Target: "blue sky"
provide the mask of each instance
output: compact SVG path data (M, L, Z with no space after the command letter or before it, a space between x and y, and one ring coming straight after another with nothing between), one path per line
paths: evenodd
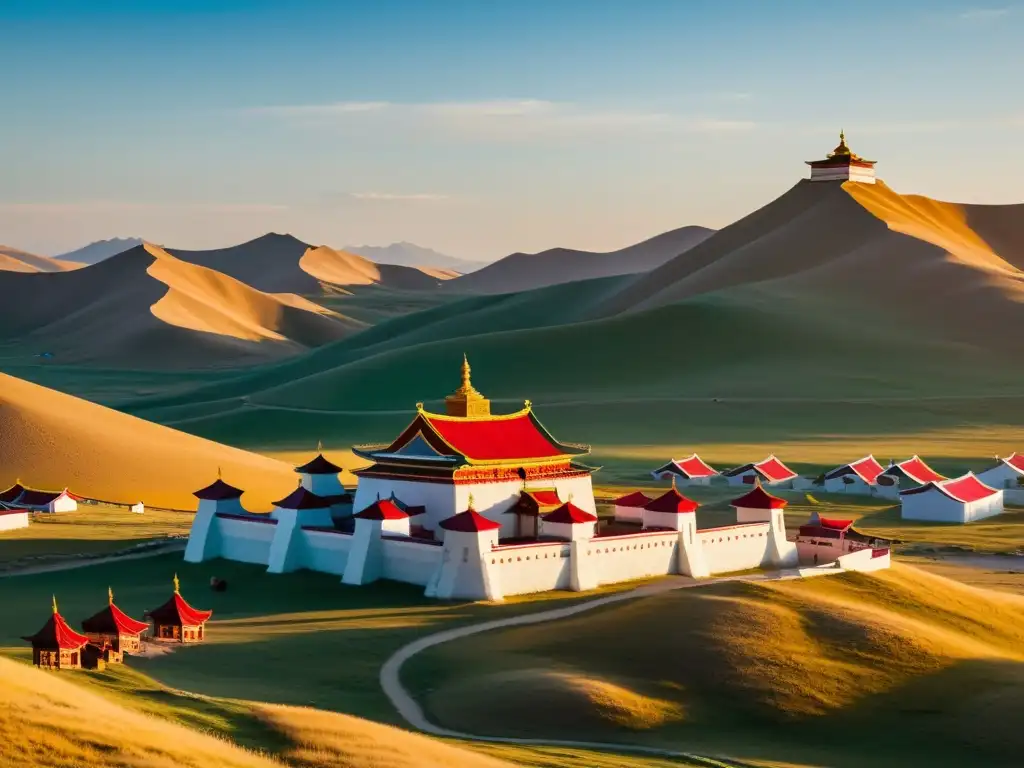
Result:
M0 243L52 254L100 238L136 235L177 247L218 247L276 230L335 246L410 240L459 256L481 259L556 246L612 249L687 223L721 227L776 197L806 173L802 162L830 151L842 126L856 152L879 161L878 174L897 190L968 202L1020 202L1024 125L1023 51L1024 5L914 0L879 2L695 0L405 0L254 2L217 0L94 2L1 0L0 5L0 168Z

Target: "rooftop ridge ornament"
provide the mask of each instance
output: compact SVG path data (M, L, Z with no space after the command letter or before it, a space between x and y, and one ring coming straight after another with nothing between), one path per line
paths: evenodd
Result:
M108 604L112 605L114 601L114 597L113 593L112 588L108 586Z
M474 496L471 491L468 496L467 507L468 510L472 510L474 503Z
M472 370L468 360L468 356L464 353L460 371L461 375L461 383L454 393L446 397L445 401L447 415L464 418L490 417L490 402L472 385L471 374Z
M57 601L55 595L52 595L52 611L54 615L58 614L58 608Z
M318 440L317 448L318 454L322 454L323 452L323 445L322 440Z
M173 579L174 594L180 594L180 584L179 579L177 574L175 572Z

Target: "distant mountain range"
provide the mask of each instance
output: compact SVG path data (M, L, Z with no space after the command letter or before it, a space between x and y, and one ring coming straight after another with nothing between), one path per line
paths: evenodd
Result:
M656 236L636 244L612 252L591 252L556 247L536 254L516 253L449 282L444 286L448 290L470 293L494 294L515 292L586 279L647 272L680 255L715 234L715 230L699 226L686 226Z
M437 267L454 270L464 274L483 268L486 263L452 257L426 247L403 241L384 246L346 246L344 250L360 255L378 263L420 267Z
M115 255L143 244L143 239L131 237L129 238L115 238L97 241L75 250L56 256L57 259L77 262L88 265L97 263Z

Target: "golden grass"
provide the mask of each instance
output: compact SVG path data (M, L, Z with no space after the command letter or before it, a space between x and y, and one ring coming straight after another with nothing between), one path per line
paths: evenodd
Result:
M80 504L78 512L54 515L42 513L33 513L29 527L3 532L0 536L0 571L20 561L20 565L39 564L41 560L54 561L72 558L79 555L93 555L122 550L142 542L176 536L187 536L193 517L186 513L148 510L142 515L135 514L123 507Z
M0 658L0 764L13 767L78 768L82 766L105 766L112 768L270 768L278 763L213 737L193 732L180 726L133 712L69 682L73 675L43 672Z
M510 768L511 763L465 750L437 740L414 734L393 727L334 713L314 709L254 704L254 712L266 723L292 741L293 746L284 750L282 756L289 764L306 768L360 768L364 766L375 768Z
M955 557L946 560L923 557L908 557L900 560L927 572L972 586L1024 596L1024 567L1013 571L991 569L982 564L960 563Z
M430 712L441 724L485 734L634 742L643 735L644 742L736 757L815 762L828 753L830 765L859 765L872 744L844 742L841 761L827 751L835 746L824 734L848 727L871 732L876 744L896 744L887 764L900 765L900 749L955 757L966 745L997 761L1024 748L1024 736L1007 719L1024 704L1024 598L977 588L897 563L890 571L803 580L720 584L643 598L562 621L482 634L430 650L411 662L407 675ZM563 679L611 682L601 693L618 698L620 708L636 707L636 693L676 707L677 717L666 717L645 727L616 718L617 709L594 695L552 694L551 670ZM898 730L899 718L923 712L913 739Z

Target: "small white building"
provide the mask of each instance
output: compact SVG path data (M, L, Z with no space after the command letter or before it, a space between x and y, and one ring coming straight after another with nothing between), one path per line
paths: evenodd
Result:
M757 482L771 486L786 486L799 476L773 454L759 462L747 464L721 472L730 485L753 485Z
M918 487L901 491L899 495L901 502L901 518L911 520L962 523L968 523L1003 513L1003 490L991 488L982 482L971 472L958 478L929 482Z
M679 515L692 515L698 509L699 504L679 493L674 480L671 488L663 494L647 504L643 512L643 528L648 529L659 529L682 530L681 524L683 520Z
M614 500L614 519L618 522L635 523L642 524L643 520L643 509L653 500L641 491L635 491L618 498Z
M875 487L878 476L884 473L885 469L871 454L856 461L835 468L824 475L824 490L833 493L848 493L864 495L871 495Z
M806 161L811 169L810 181L814 182L837 181L851 181L870 184L874 184L876 180L875 169L876 161L867 160L852 152L846 142L845 133L841 131L839 145L822 160Z
M693 453L689 457L678 460L674 459L651 472L652 476L656 479L673 479L685 485L709 485L713 477L719 476L719 472L702 460L697 454Z
M15 501L13 505L33 511L52 513L60 513L73 512L78 509L77 499L66 488L61 491L44 491L25 489Z
M29 527L30 518L30 514L27 510L14 507L10 507L0 502L0 531L5 531Z
M978 479L989 487L1003 489L1018 489L1024 487L1024 457L1014 453L1005 458L998 458L998 463L991 468L977 474Z
M576 506L569 500L540 519L540 537L547 536L568 541L593 538L596 532L597 516Z
M917 454L910 458L900 462L892 462L876 479L875 493L886 498L898 499L900 491L947 479L926 464Z

